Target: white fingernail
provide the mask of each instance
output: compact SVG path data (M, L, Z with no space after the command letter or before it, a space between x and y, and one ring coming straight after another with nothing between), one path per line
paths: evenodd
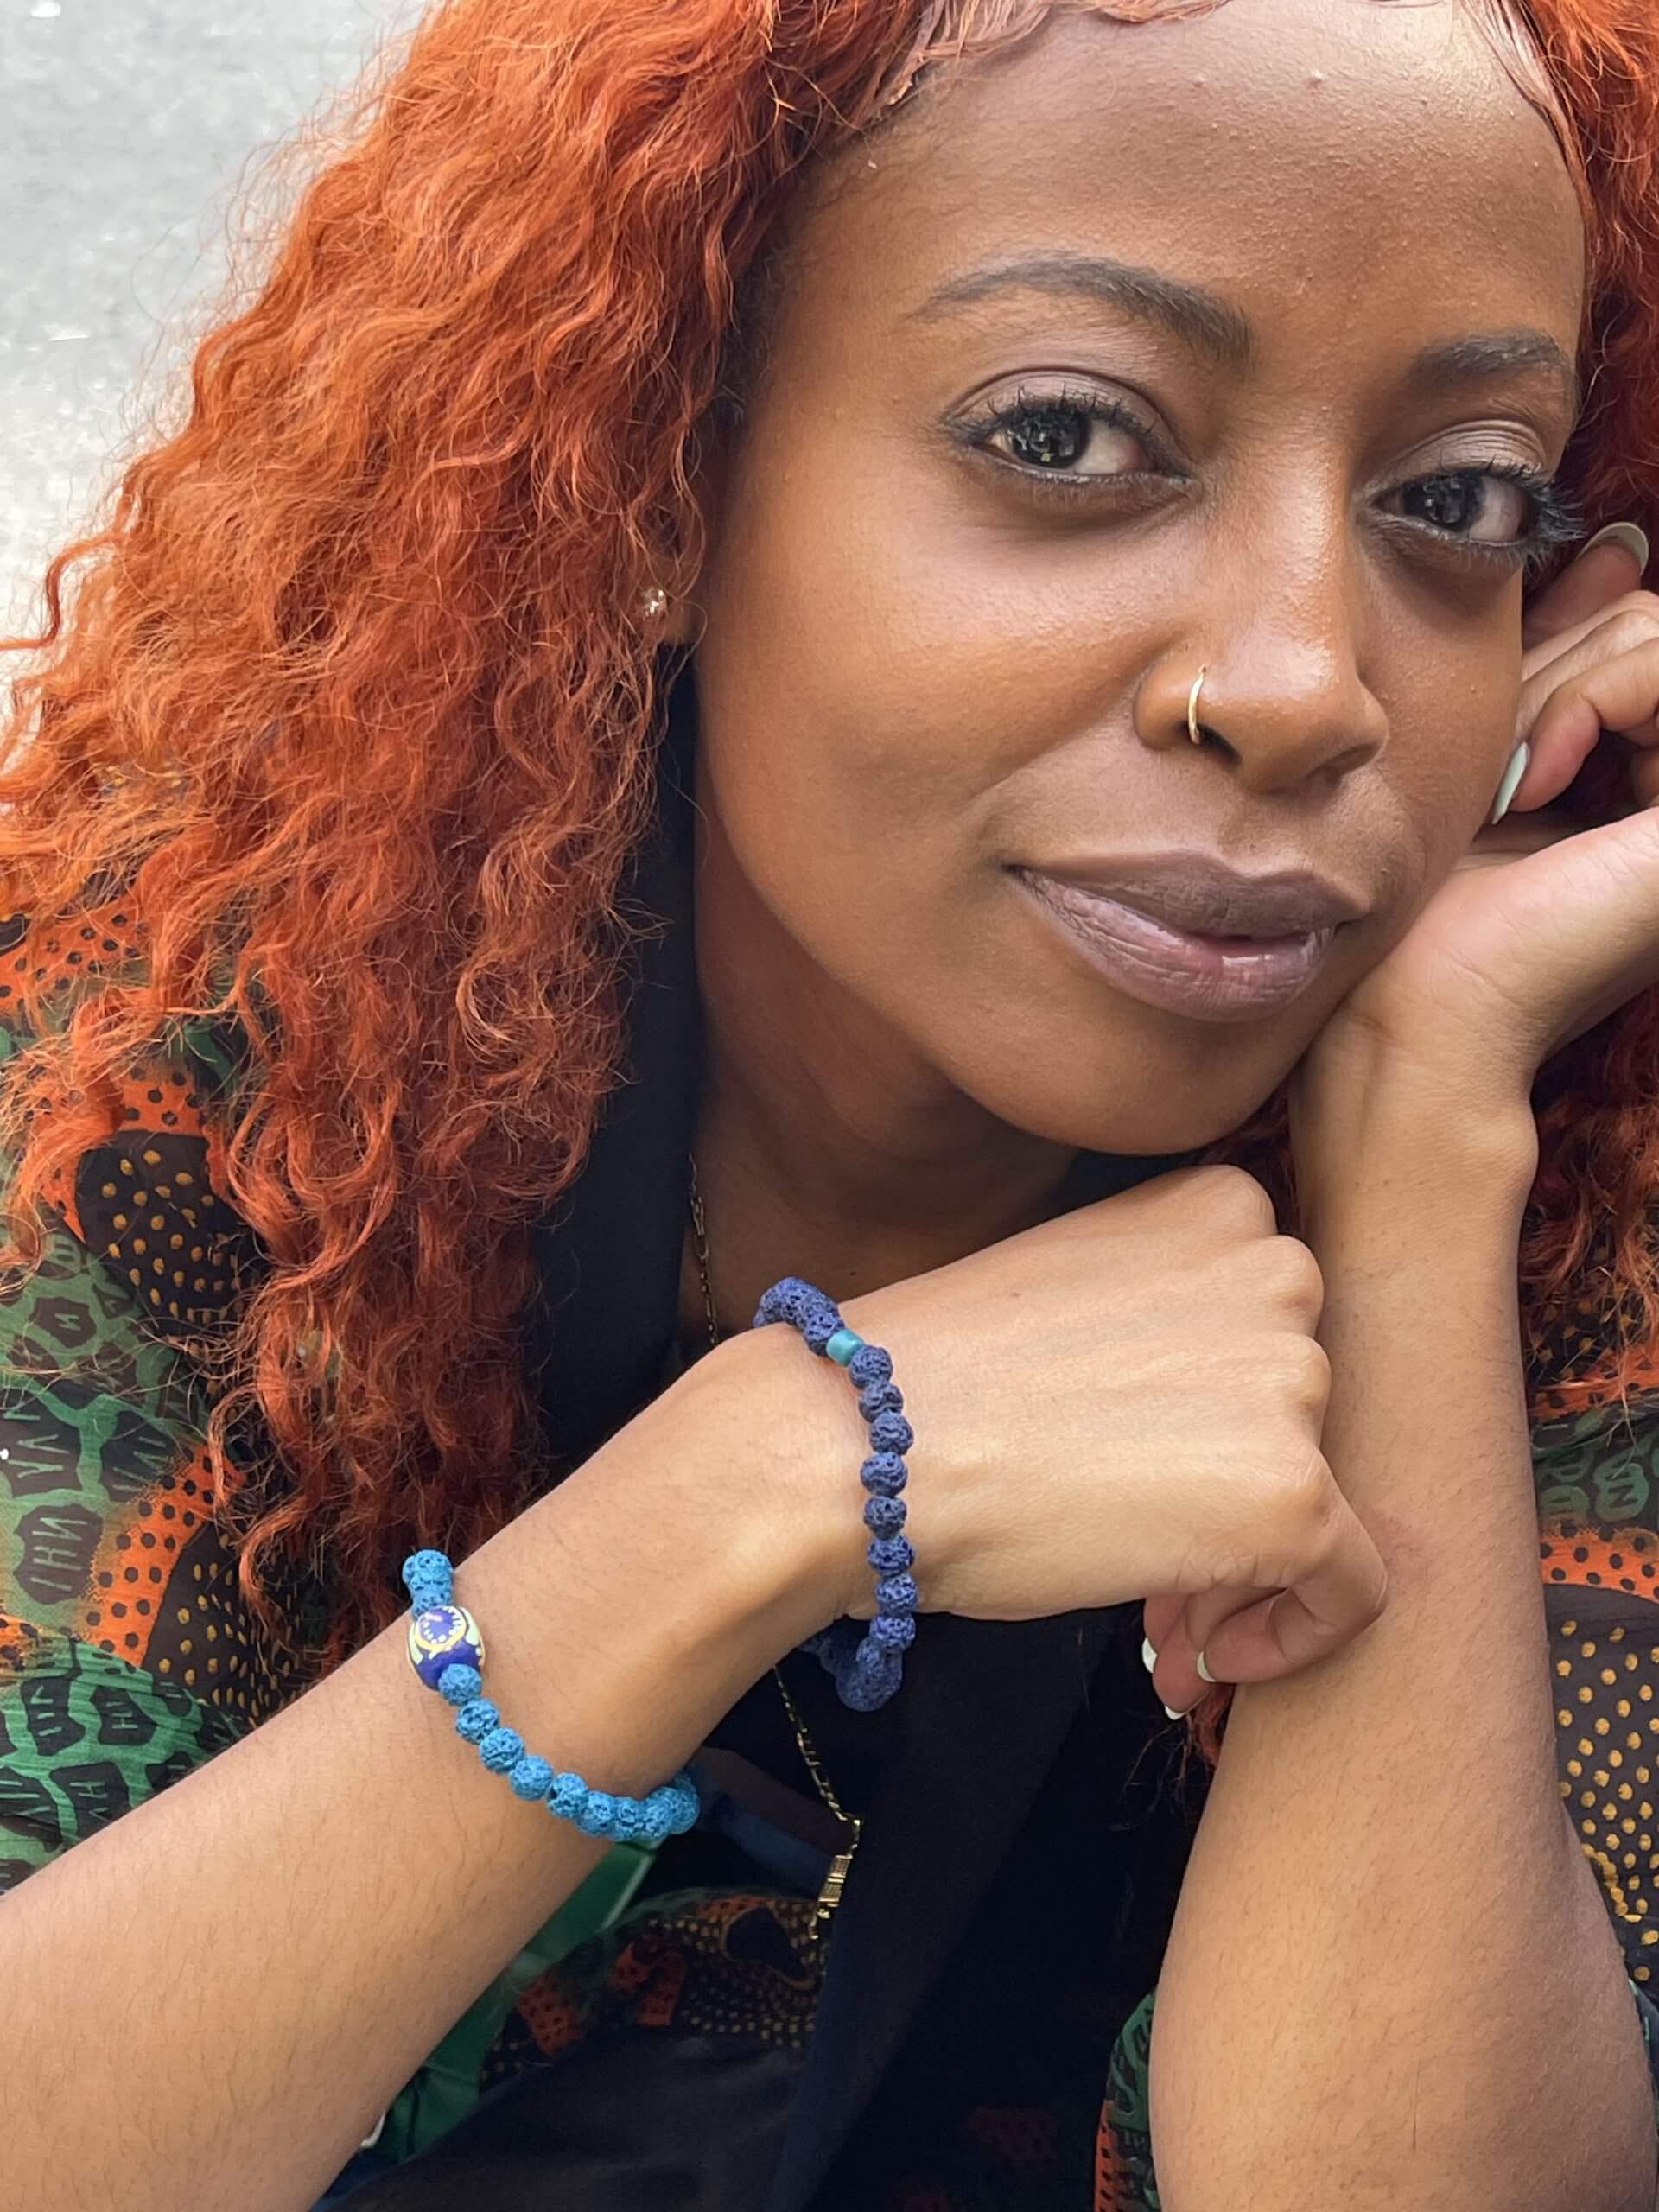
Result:
M1522 741L1516 748L1510 758L1497 793L1490 823L1495 826L1505 817L1529 765L1530 756L1529 742Z
M1148 1639L1143 1638L1141 1656L1143 1663L1148 1672L1152 1672L1155 1665L1158 1655L1156 1650Z
M1608 525L1586 542L1580 555L1580 558L1605 543L1614 543L1623 545L1637 561L1644 577L1651 558L1649 542L1646 532L1635 522L1621 521Z
M1173 1708L1166 1704L1163 1708L1168 1719L1173 1721L1185 1718L1186 1708Z
M1196 1671L1205 1682L1214 1684L1217 1679L1208 1669L1204 1653L1200 1652L1197 1656L1195 1661Z

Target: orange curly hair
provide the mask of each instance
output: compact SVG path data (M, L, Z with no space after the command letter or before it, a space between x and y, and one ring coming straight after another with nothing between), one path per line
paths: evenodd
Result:
M11 906L54 929L121 887L146 920L144 963L92 976L5 1071L0 1122L20 1157L8 1200L16 1255L27 1261L67 1164L118 1121L120 1085L181 1017L235 1023L247 1041L221 1173L272 1263L240 1313L212 1439L225 1493L249 1500L243 1576L258 1598L262 1562L285 1550L330 1561L346 1642L390 1613L397 1553L410 1541L473 1543L520 1508L536 1478L536 1427L514 1341L531 1281L526 1230L576 1175L620 1051L618 887L646 819L669 669L632 617L648 583L696 569L688 496L700 424L740 398L748 308L802 167L873 127L943 62L1026 37L1053 11L1046 0L447 0L353 117L348 142L308 183L257 297L200 344L185 427L129 467L106 527L54 559L13 700L0 801L0 878ZM1569 486L1591 519L1659 515L1659 20L1649 0L1465 0L1509 38L1580 179L1592 238L1593 302L1584 339L1591 406L1567 465ZM1611 1268L1632 1373L1659 1335L1659 1301L1644 1229L1659 1179L1658 1007L1645 1000L1581 1045L1555 1075L1522 1273L1531 1327L1544 1332ZM256 1407L294 1479L275 1503L226 1460L232 1421ZM1212 0L1070 0L1126 21L1199 11Z

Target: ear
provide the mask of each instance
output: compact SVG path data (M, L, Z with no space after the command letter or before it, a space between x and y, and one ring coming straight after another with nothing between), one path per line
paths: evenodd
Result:
M681 550L664 584L671 603L663 619L660 637L664 644L695 648L707 627L708 616L699 590L719 543L730 469L729 435L710 423L699 429L689 474L688 495L673 536Z

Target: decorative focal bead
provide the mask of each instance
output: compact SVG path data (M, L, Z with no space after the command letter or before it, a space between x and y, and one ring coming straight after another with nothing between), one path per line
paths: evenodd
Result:
M446 1602L428 1605L412 1615L408 1633L409 1654L417 1674L429 1688L438 1688L444 1671L452 1664L461 1663L481 1671L485 1657L484 1646L477 1625L465 1608Z
M484 1638L468 1611L453 1602L453 1567L444 1554L430 1551L414 1554L404 1564L402 1578L412 1600L408 1644L411 1662L424 1685L436 1690L455 1710L455 1732L477 1747L484 1767L505 1777L516 1796L539 1802L595 1838L654 1846L695 1826L701 1809L697 1789L684 1770L642 1801L589 1789L580 1775L554 1770L550 1761L527 1751L521 1735L503 1723L494 1702L481 1695Z
M797 1329L812 1351L844 1367L858 1394L859 1411L868 1426L870 1451L859 1472L867 1496L862 1518L872 1536L866 1557L877 1574L877 1616L861 1636L856 1623L839 1621L805 1644L832 1675L842 1701L855 1710L872 1711L886 1702L901 1684L903 1652L914 1638L919 1596L912 1575L915 1550L901 1532L908 1516L900 1494L908 1481L905 1455L914 1443L914 1431L903 1414L904 1396L893 1380L893 1359L886 1348L868 1344L845 1325L832 1300L798 1277L785 1277L763 1294L755 1314L755 1327L782 1321Z

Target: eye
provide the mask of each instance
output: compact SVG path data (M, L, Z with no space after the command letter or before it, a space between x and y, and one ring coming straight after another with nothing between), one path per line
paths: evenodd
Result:
M1389 495L1389 509L1402 518L1478 552L1510 557L1537 556L1579 534L1577 518L1552 478L1531 466L1519 461L1440 471L1412 480Z
M1065 388L1046 392L1023 387L1013 396L960 416L950 427L954 437L1013 467L1033 481L1046 478L1057 488L1077 489L1103 482L1140 479L1167 470L1150 429L1124 402L1102 392Z

